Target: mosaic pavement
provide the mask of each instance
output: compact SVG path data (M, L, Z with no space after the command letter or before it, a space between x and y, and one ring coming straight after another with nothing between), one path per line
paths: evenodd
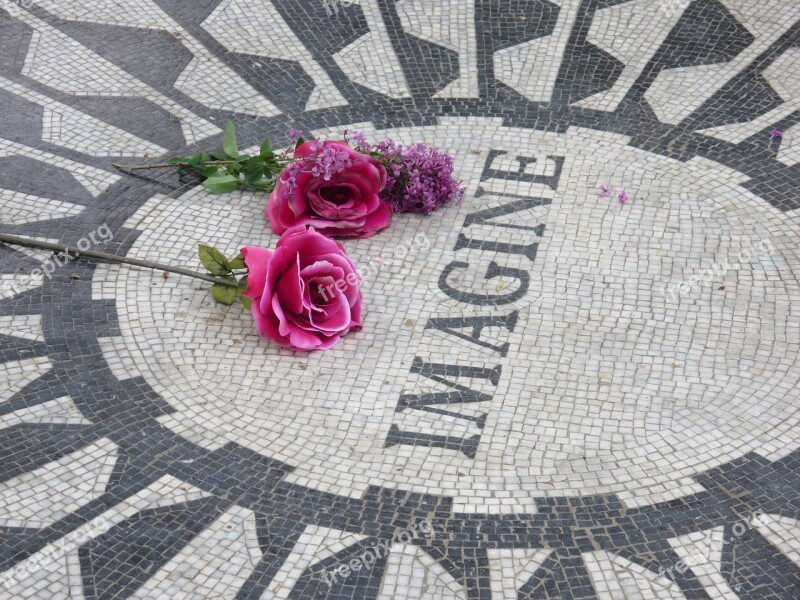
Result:
M112 161L141 162L218 145L226 119L236 122L242 148L268 137L281 146L292 128L332 137L344 129L437 145L453 153L467 199L426 218L403 214L380 236L345 243L358 265L366 265L364 328L325 352L298 355L260 340L246 311L214 304L201 281L0 244L0 598L351 599L799 599L800 583L800 1L788 0L2 0L0 13L0 231L72 244L88 238L100 250L197 268L196 243L211 243L232 254L245 243L273 247L260 193L214 196L172 173L121 174Z

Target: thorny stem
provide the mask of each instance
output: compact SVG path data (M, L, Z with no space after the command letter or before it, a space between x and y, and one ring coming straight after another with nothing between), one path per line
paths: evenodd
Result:
M230 287L237 287L237 282L200 273L191 270L150 261L131 258L94 250L83 250L63 244L47 242L8 234L0 233L0 242L32 248L57 251L73 255L77 258L81 255L106 261L119 263L179 274Z

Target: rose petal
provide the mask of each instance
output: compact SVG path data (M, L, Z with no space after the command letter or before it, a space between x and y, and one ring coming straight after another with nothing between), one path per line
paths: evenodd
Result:
M335 281L343 281L343 292L351 305L356 300L359 288L360 277L359 277L354 264L350 260L347 256L329 254L324 257L325 261L329 262L332 266L331 272L336 277ZM348 274L353 274L358 280L355 284L351 284L347 279Z
M259 335L281 345L288 346L288 339L286 339L279 333L279 323L277 318L272 312L264 313L261 311L258 303L254 302L251 306L251 312L256 323Z
M277 296L283 309L291 312L298 313L302 312L303 306L303 297L305 284L300 275L300 271L299 256L296 256L295 263L279 278L277 289Z
M330 286L334 285L334 281L332 277L327 276L323 277L314 277L306 280L303 302L304 307L310 312L324 312L325 307L332 297L333 293L331 289L325 290Z
M373 236L390 225L392 217L392 210L385 201L381 200L379 208L366 217L363 225L349 230L343 230L337 233L337 237L348 238L365 239Z
M335 299L336 302L331 303L326 309L323 315L309 315L311 325L324 332L335 333L345 333L351 322L351 311L349 303L345 295L340 292Z
M312 226L309 230L303 225L300 225L287 229L278 242L276 246L276 252L281 251L293 256L299 252L304 256L312 255L339 254L344 254L344 248L337 242L320 234Z
M385 227L384 210L378 195L386 183L386 170L376 158L358 152L342 141L312 142L302 143L295 151L295 157L300 160L293 166L285 168L269 199L265 214L269 218L273 231L279 234L296 225L314 225L323 235L356 238L374 235L373 224L378 223L380 229ZM328 182L320 175L314 175L314 156L327 149L342 153L350 163L343 170L332 175ZM339 192L345 191L342 201L331 198L325 191L337 187ZM294 187L291 192L286 193L289 177L294 177ZM380 211L380 218L368 219L369 214Z
M248 296L254 299L251 309L260 335L264 336L285 347L305 351L332 347L345 334L360 327L362 293L357 285L350 285L346 276L354 277L355 267L340 243L323 236L312 227L294 226L287 229L272 252L250 246L242 250L248 270Z
M312 333L296 327L291 327L289 335L289 339L292 346L298 349L307 351L309 350L320 349L323 345L323 341L318 334Z
M328 182L316 188L312 186L308 191L309 203L311 208L315 214L334 220L346 219L352 217L362 217L367 209L362 199L362 193L358 185L349 181ZM348 200L340 204L327 200L323 195L328 190L337 188L345 191L349 196Z
M247 277L247 287L243 294L247 297L256 300L263 294L266 281L268 268L273 252L259 247L243 247L240 252L244 258L245 264L248 270Z
M352 331L361 329L361 309L363 294L359 288L357 297L355 301L351 302L351 319L352 319L349 331Z

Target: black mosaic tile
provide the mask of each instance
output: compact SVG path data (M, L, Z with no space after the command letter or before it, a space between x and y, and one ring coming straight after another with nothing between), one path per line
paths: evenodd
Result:
M330 138L343 127L437 145L452 153L468 197L426 219L401 214L381 236L344 244L360 265L390 255L407 240L424 233L429 246L380 271L365 293L368 323L328 353L284 353L256 337L245 311L216 311L199 281L79 258L53 268L52 255L0 246L0 597L23 598L564 598L800 598L800 455L798 451L797 182L797 80L800 14L793 3L494 0L315 2L122 0L110 11L107 5L43 0L30 7L5 6L0 28L0 231L76 244L103 226L113 236L91 242L98 250L196 267L197 242L275 244L262 214L265 196L209 196L192 180L166 171L120 174L111 162L143 162L220 145L225 120L236 122L241 148L269 137L281 148L291 128ZM192 60L206 68L203 85L180 85ZM79 55L91 50L120 69L110 76ZM710 284L681 285L705 269L722 268ZM627 203L599 196L600 184L629 194ZM744 260L738 252L766 241L773 250ZM67 49L54 30L78 44Z

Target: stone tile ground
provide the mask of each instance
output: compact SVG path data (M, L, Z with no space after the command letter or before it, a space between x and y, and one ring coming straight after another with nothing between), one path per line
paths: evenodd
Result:
M213 195L169 172L120 173L111 162L146 162L219 144L226 119L236 123L242 148L269 137L280 147L292 128L331 138L346 130L440 146L453 154L466 199L429 217L397 215L390 229L371 239L345 242L357 264L366 266L364 328L324 353L296 354L261 341L244 309L214 304L200 281L80 258L63 263L49 252L0 246L0 598L76 599L169 598L490 599L800 599L800 77L800 4L794 0L123 0L4 0L0 13L0 231L75 245L82 240L117 254L198 268L196 243L211 243L232 254L244 244L275 246L260 193Z

